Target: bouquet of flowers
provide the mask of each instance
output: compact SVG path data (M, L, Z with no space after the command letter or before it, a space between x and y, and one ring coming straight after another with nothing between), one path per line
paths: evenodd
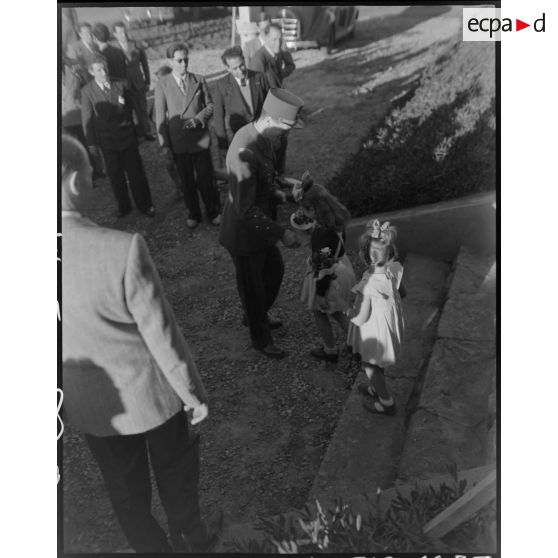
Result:
M320 275L332 274L332 280L336 278L335 274L332 270L330 273L319 273L322 271L331 269L337 260L332 253L330 247L325 247L318 251L313 253L311 257L311 264L314 271L314 276L317 277Z

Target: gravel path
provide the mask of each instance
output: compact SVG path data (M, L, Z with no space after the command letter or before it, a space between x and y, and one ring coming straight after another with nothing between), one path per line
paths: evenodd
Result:
M308 247L283 251L286 266L285 277L274 313L286 326L275 334L276 342L290 353L284 361L271 361L251 350L247 330L240 325L241 316L231 259L217 241L218 231L206 223L193 232L186 229L183 203L175 200L174 188L162 167L158 148L150 142L140 146L158 214L153 220L134 212L116 223L113 198L107 181L97 190L91 217L101 224L144 234L180 325L192 349L211 398L209 419L199 426L202 441L200 491L203 516L220 507L231 522L246 521L303 505L342 409L355 372L344 359L336 366L315 362L307 352L318 342L311 316L298 301L303 264ZM304 98L307 128L291 133L287 162L288 174L295 177L308 167L320 181L326 180L348 155L355 152L361 139L376 120L384 116L393 98L399 95L445 45L448 25L458 28L460 13L441 7L398 9L360 22L355 39L339 44L340 49L329 58L315 50L294 53L299 69L284 85ZM109 504L99 472L79 434L67 424L64 434L64 542L66 552L126 552L127 546ZM221 68L217 52L193 52L191 69L197 72L207 58L213 60L204 73L209 74ZM390 80L370 90L360 88L382 72L391 71ZM285 220L295 207L284 207L279 219ZM155 495L155 515L165 522ZM434 44L433 33L438 33L440 44Z

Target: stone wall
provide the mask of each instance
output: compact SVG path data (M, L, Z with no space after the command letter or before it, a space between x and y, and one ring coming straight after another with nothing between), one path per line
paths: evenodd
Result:
M187 22L176 24L170 23L141 28L131 29L128 34L135 40L144 42L146 46L158 50L162 50L171 43L178 42L184 42L192 49L217 48L226 48L230 43L232 21L230 16L197 22Z

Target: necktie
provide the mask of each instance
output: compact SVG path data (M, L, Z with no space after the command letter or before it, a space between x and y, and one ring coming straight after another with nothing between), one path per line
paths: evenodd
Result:
M180 81L180 88L183 94L185 95L186 93L186 84L184 79L182 78Z
M244 78L241 78L241 86L244 87L246 86L246 78L242 77Z

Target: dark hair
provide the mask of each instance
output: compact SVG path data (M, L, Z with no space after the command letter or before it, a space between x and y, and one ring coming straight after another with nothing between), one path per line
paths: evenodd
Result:
M112 26L113 33L115 31L117 27L124 28L124 29L126 32L127 28L124 22L120 21L116 21Z
M222 63L228 66L226 59L238 58L242 58L244 61L244 55L241 46L234 46L226 49L223 53L221 57Z
M97 53L89 60L87 68L88 70L92 68L93 64L102 64L105 66L105 70L107 70L108 69L107 60L103 55Z
M94 36L98 41L103 42L108 42L110 39L110 32L108 28L105 24L101 23L96 23L93 27L92 32Z
M382 266L388 261L392 259L397 259L398 255L397 249L395 242L397 235L397 229L391 225L387 233L378 238L370 236L369 231L365 232L359 239L359 249L360 255L367 265L375 265ZM373 262L370 254L372 251L376 256Z
M322 185L313 183L304 193L300 203L303 208L312 208L315 212L315 218L318 224L328 229L332 229L338 231L342 231L345 227L346 223L350 220L350 214L346 207Z
M259 14L258 21L260 22L271 21L271 17L267 12L263 11L262 10Z
M183 43L174 43L167 48L166 54L167 58L172 59L174 56L175 52L180 51L185 51L187 58L189 54L189 50L187 45Z
M263 30L263 34L267 36L272 28L278 30L282 35L282 30L281 26L275 23L271 23L268 27Z

